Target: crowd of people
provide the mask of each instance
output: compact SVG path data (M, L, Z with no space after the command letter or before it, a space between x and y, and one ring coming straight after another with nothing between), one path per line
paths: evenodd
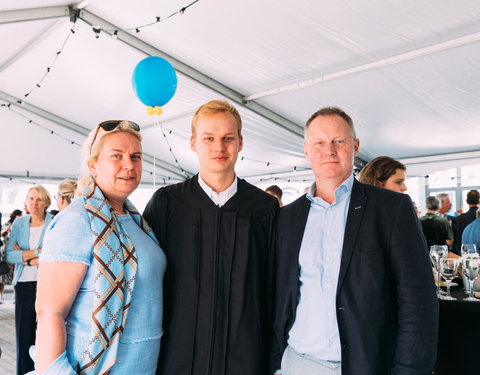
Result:
M475 219L474 208L478 206L478 191L469 192L470 211L449 221L437 215L449 197L428 197L427 214L419 219L405 187L406 166L387 156L375 158L364 167L357 180L352 171L360 145L351 116L337 107L322 108L310 117L305 125L304 151L316 179L303 195L282 208L282 190L274 184L263 191L235 175L235 163L243 145L241 116L229 102L216 99L199 107L192 119L190 147L199 159L199 174L183 182L158 189L141 215L127 198L139 186L142 170L142 140L139 126L131 121L104 121L91 131L84 145L83 173L77 185L69 180L59 185L56 201L59 212L55 217L48 211L51 201L48 191L38 185L29 189L26 200L28 214L14 219L1 231L8 233L7 261L14 264L15 318L17 341L17 373L56 374L271 375L350 374L430 374L436 361L438 305L427 245L445 243L455 252L455 239L460 235L479 243L480 219Z

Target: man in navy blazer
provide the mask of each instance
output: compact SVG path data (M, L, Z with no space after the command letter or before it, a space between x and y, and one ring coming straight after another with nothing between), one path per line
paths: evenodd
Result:
M305 128L305 154L316 178L308 193L282 209L279 216L277 240L276 312L270 371L287 375L340 374L347 375L410 375L431 374L436 357L438 318L438 305L428 253L422 231L409 197L389 190L359 183L353 176L353 163L360 147L351 118L339 108L327 107L318 111L310 117Z

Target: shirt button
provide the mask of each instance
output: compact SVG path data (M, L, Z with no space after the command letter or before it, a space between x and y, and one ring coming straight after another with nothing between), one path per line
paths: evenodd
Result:
M330 287L330 283L328 281L327 284L326 284L329 289Z
M333 346L333 342L331 341L329 341L329 345L330 347Z
M330 235L330 231L327 231L327 235Z
M329 312L327 313L328 317L331 317L331 312Z
M330 262L330 258L328 257L326 257L326 261L329 262Z

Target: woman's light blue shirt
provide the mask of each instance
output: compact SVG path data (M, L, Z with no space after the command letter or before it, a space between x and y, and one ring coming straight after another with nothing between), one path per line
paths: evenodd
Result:
M160 341L162 334L162 283L166 265L165 255L158 245L138 226L130 215L121 215L120 220L124 230L130 237L135 247L138 260L138 267L131 305L124 331L121 338L116 362L111 371L110 375L143 374L155 374L160 347ZM66 351L48 369L44 374L76 374L71 367L75 368L83 351L87 348L92 322L92 315L95 266L93 260L93 239L88 216L83 204L82 198L77 198L53 220L45 235L43 249L39 262L78 262L86 264L88 268L85 276L66 321L67 340ZM68 370L68 361L71 366Z
M15 264L14 275L12 283L15 286L20 278L24 268L22 252L24 250L32 250L30 247L30 223L31 215L26 215L17 218L13 223L11 233L6 250L6 258L7 262ZM47 228L53 217L49 212L46 212L45 217L45 221L41 235L36 248L42 248L42 243L46 228ZM22 250L14 250L14 245L16 242Z

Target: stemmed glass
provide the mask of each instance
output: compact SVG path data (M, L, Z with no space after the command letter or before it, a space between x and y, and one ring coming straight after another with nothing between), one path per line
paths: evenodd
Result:
M450 296L450 286L451 282L457 273L459 263L459 259L455 258L443 258L439 260L439 266L441 274L444 278L446 282L447 286L447 295L440 298L446 300L456 300L456 298Z
M443 292L442 292L440 288L441 278L441 274L439 265L440 259L446 258L448 254L448 247L445 245L434 245L430 247L430 257L434 266L434 267L437 272L437 296L440 297Z
M464 257L469 254L478 254L477 252L476 245L474 244L462 244L461 247L461 253L462 257Z
M463 270L462 268L463 275L465 275L468 280L469 284L469 297L463 300L468 301L473 301L478 302L479 300L473 296L473 289L474 281L480 274L480 258L478 258L478 254L476 257L466 255L466 257L462 259L462 264Z

